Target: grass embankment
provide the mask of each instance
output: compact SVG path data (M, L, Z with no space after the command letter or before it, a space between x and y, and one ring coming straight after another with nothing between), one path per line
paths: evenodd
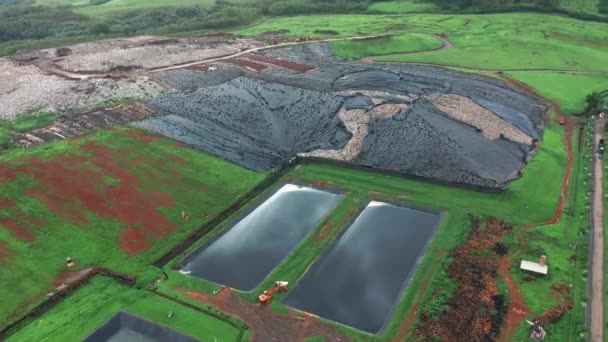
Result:
M160 297L149 291L127 287L109 278L97 276L88 283L63 300L37 320L26 326L10 337L6 341L79 341L83 339L120 311L125 311L203 341L239 341L240 331L227 323L179 304ZM172 312L172 317L168 317L168 312Z
M431 36L420 34L405 34L401 35L355 40L349 40L332 42L332 47L336 56L346 59L358 59L364 57L386 54L407 53L425 51L439 49L442 45L441 41Z
M509 72L508 75L517 79L537 89L546 97L557 102L564 111L569 114L578 114L583 112L586 108L586 97L593 92L600 92L604 90L608 90L608 75L579 75L544 72Z
M69 256L76 259L78 269L90 266L104 266L120 272L136 275L143 279L155 274L148 266L193 231L222 211L261 180L265 175L249 171L215 157L184 147L171 140L124 128L101 131L78 139L50 144L28 150L17 149L0 156L0 242L3 248L0 258L2 270L0 274L0 326L4 326L41 300L46 292L53 288L53 281L65 268L65 258ZM182 210L190 217L186 220L180 218Z
M377 59L383 61L421 62L463 67L496 69L552 69L575 70L608 70L608 37L604 34L608 29L608 24L581 21L560 16L528 13L507 13L505 14L473 15L441 15L437 14L421 15L324 15L272 18L258 25L235 31L240 34L255 35L271 30L290 29L288 36L309 36L330 37L326 35L315 34L315 30L335 30L343 37L376 34L380 32L401 33L442 33L454 44L454 48L421 55L411 54Z

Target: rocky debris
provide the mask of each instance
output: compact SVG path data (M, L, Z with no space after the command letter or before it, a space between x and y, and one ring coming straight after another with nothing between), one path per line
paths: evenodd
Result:
M72 47L72 54L58 61L57 65L66 70L76 72L92 71L101 72L107 72L122 67L137 67L145 69L151 69L194 61L204 60L236 53L262 44L252 39L239 39L232 37L207 37L172 39L166 39L159 37L140 42L126 43L122 40L116 40L94 43L80 44Z
M56 76L43 73L38 67L31 65L24 65L5 58L0 58L0 103L2 107L0 111L0 117L7 118L12 118L21 113L37 110L50 111L60 111L91 108L101 101L118 98L148 98L159 94L166 90L163 86L147 76L116 80L106 79L70 80Z
M351 138L342 149L322 150L317 150L307 153L300 153L299 155L303 157L316 157L346 161L353 161L360 153L363 146L363 142L368 133L368 124L371 116L362 109L355 109L349 110L341 109L338 116L345 126L348 131L352 134Z
M433 105L438 109L454 119L474 127L480 130L484 137L493 140L503 137L517 143L531 145L533 142L531 137L505 120L467 98L459 95L450 94L446 94L437 97L432 100Z
M13 139L19 145L27 148L54 141L73 138L94 130L110 126L124 124L130 122L144 119L149 117L155 115L155 110L142 103L133 102L135 103L128 103L109 109L92 111L70 116L63 116L47 127L35 130L29 133L16 135Z
M373 118L380 118L389 119L395 116L408 110L409 105L405 104L384 104L376 106L372 109L370 113Z

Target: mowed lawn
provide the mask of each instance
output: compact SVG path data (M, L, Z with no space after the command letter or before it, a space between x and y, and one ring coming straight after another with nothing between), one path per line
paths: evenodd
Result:
M241 331L225 322L158 296L152 292L125 286L112 279L98 276L45 313L41 317L25 326L10 337L7 341L81 341L120 311L127 312L203 341L237 342ZM172 312L172 316L168 317L168 312Z
M560 16L528 13L507 13L505 14L471 15L441 15L437 14L421 15L412 14L396 15L322 15L273 18L254 26L235 31L240 34L257 35L267 31L289 29L287 36L315 36L324 37L328 35L315 34L315 30L333 30L339 32L339 36L349 36L372 35L380 32L401 33L427 33L444 34L455 46L451 49L422 54L411 54L378 58L378 61L390 61L421 62L473 68L506 69L608 70L608 24L576 20Z
M375 56L383 54L392 54L418 52L432 50L441 48L442 42L431 36L423 34L404 34L401 35L381 37L369 39L349 40L332 42L332 47L336 56L347 59L357 59L369 56Z
M126 128L98 132L78 139L46 145L30 150L17 150L0 156L0 280L0 327L9 323L45 297L46 293L61 283L57 278L66 270L65 259L70 256L76 260L78 269L94 266L108 267L116 271L141 276L153 261L168 251L186 236L219 213L261 180L265 175L244 169L215 157L182 146L171 140ZM180 218L183 210L189 219Z

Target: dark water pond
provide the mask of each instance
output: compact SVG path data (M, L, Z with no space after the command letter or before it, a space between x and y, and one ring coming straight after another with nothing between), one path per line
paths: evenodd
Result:
M371 333L379 333L387 321L404 287L414 270L418 260L437 229L443 215L437 213L372 201L333 246L319 258L285 299L285 304L300 310Z
M214 282L245 291L253 290L308 234L314 227L318 225L324 216L334 208L343 196L335 193L290 184L286 184L216 240L203 246L186 259L186 264L182 271Z
M119 312L105 323L93 333L83 340L83 342L162 342L166 341L177 342L198 342L198 340L189 336L185 335L166 327L157 324L126 312Z

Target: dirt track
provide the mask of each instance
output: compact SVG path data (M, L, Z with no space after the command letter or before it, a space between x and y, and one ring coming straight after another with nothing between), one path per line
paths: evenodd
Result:
M209 63L223 61L247 55L256 52L268 49L287 46L305 44L328 42L343 40L351 40L375 38L386 36L389 34L382 34L380 35L359 36L343 38L332 38L298 42L288 42L276 44L272 44L244 50L236 53L208 59L201 61L195 61L177 64L169 66L150 69L138 70L131 73L123 73L119 76L125 76L139 74L144 74L154 72L159 72L185 68L201 65ZM38 66L47 72L70 79L80 79L103 78L108 78L108 73L103 73L97 72L93 73L83 72L75 72L63 69L52 63L45 63Z
M351 341L348 337L335 328L322 323L311 315L306 315L303 317L299 317L292 313L286 315L274 313L269 306L257 304L247 303L234 294L226 287L214 296L202 293L190 291L184 288L177 288L177 290L185 294L194 300L213 305L223 311L233 315L244 321L251 329L253 334L251 342L300 342L311 336L320 336L324 337L326 341L339 342Z
M593 170L594 180L594 189L592 207L592 223L593 227L592 244L591 277L591 301L589 317L590 319L590 341L594 342L599 341L604 341L604 333L603 329L604 325L604 216L603 189L603 161L598 158L594 155L594 166ZM605 119L599 119L596 123L594 137L594 150L597 154L597 148L600 139L604 138Z

